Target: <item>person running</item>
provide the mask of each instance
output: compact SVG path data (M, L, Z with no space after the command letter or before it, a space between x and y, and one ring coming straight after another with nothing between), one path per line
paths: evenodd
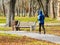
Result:
M39 32L41 35L41 27L42 27L44 31L44 35L46 33L45 30L44 25L44 21L45 17L42 11L40 10L38 10L38 15L39 27Z

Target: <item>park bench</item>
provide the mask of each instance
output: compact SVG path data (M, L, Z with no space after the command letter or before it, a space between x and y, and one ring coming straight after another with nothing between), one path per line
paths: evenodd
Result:
M20 22L19 28L30 28L30 31L35 30L36 26L36 23L34 22ZM17 27L17 26L16 25L16 27Z

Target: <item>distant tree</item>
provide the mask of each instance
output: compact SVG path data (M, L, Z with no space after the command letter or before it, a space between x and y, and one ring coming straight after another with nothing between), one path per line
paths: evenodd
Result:
M50 8L50 12L51 18L54 18L52 19L56 18L56 14L57 16L56 10L57 0L50 0L50 6L49 4Z
M52 2L53 7L52 5L53 11L53 18L56 18L56 4L57 0L53 0L53 4Z
M29 17L31 17L31 0L29 0Z
M52 5L53 11L53 18L55 18L55 14L54 5L54 0L52 4L53 6Z
M5 0L2 0L2 4L4 16L6 16L5 8L4 1Z
M45 16L48 17L49 17L48 14L48 6L49 0L46 0L46 11Z
M20 16L20 0L17 0L16 3L16 8L17 16Z
M24 16L23 9L24 5L24 1L22 0L22 18Z
M37 0L39 5L39 9L41 9L42 7L44 14L46 14L45 9L44 11L44 7L42 1L43 0Z

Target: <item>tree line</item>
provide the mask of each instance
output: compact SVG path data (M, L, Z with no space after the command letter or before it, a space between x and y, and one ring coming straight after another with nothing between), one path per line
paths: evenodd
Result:
M41 6L46 13L46 17L47 15L48 17L47 12L49 11L46 12L44 7L43 2L42 0L27 0L29 1L25 0L16 0L15 7L15 14L18 16L24 16L28 15L29 17L34 16L35 16L37 12L39 7L41 8ZM6 11L7 11L5 7L5 5L8 5L4 3L6 3L6 1L4 0L0 1L2 2L2 9L0 9L1 11L4 15L5 17L6 15ZM44 3L47 3L45 4L46 6L45 5L46 9L48 6L46 5L48 2L49 1L44 0ZM40 5L40 3L41 3L41 4Z
M6 22L8 26L11 26L11 24L14 19L15 16L16 14L17 16L24 16L25 17L25 16L28 16L31 17L37 15L37 11L38 11L38 9L42 9L46 17L49 17L48 12L49 10L48 10L48 6L49 6L48 4L49 4L49 2L50 0L1 0L2 3L2 9L0 9L0 12L3 12L4 16L6 16ZM54 3L53 3L53 12L54 12ZM53 1L54 2L54 1ZM1 7L0 7L1 8ZM55 13L54 14L55 14Z

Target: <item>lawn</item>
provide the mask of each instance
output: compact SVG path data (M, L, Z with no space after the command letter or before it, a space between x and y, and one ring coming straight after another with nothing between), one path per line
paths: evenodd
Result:
M50 26L45 26L46 34L51 34L60 36L60 26L52 26L48 27ZM0 27L0 31L11 31L13 29L10 27ZM21 28L21 31L30 31L30 29L29 28L25 29L27 28ZM37 29L31 32L34 32L38 33L38 27L35 28ZM42 32L43 34L43 29Z
M60 45L58 44L57 44L46 41L39 40L28 37L24 36L13 35L9 34L0 34L0 45Z
M60 26L54 26L48 27L50 26L45 26L46 30L46 33L49 34L59 35L60 37ZM33 21L33 22L37 20L37 17L20 17L16 16L15 19L16 20L18 20L22 22L23 21L24 22L28 22ZM48 23L52 23L50 22L55 23L60 22L60 21L56 20L57 19L45 18L45 22ZM0 27L0 31L11 31L13 29L10 27ZM5 23L6 22L6 18L1 16L0 17L0 23ZM24 31L29 31L31 29L27 28L29 29L23 28L20 29ZM38 32L38 28L37 26L35 32ZM43 30L42 31L43 33Z
M30 38L30 37L23 36L19 36L7 34L0 34L0 45L58 45L60 44L56 44L46 41L39 40ZM46 32L46 34L51 34L60 36L60 26L54 26L48 27L50 26L45 26ZM31 21L35 22L37 19L37 17L15 17L15 20L18 20L22 22L22 21L25 22L30 22ZM52 23L50 22L55 23L59 22L58 23L60 22L60 21L56 20L57 19L45 18L45 22L48 23ZM13 29L10 27L0 27L0 31L11 31ZM0 19L0 23L6 23L6 18L1 16ZM20 29L23 31L29 31L31 29L27 28L29 29L23 28ZM33 32L39 33L38 32L38 27L37 25L36 30L32 31ZM43 29L42 32L43 34ZM4 37L4 38L3 39L3 37Z
M15 16L15 20L18 20L22 22L22 21L25 22L32 22L30 21L35 22L37 21L37 17L21 17ZM59 24L60 21L56 20L57 19L45 18L45 22L48 23L48 22L53 23L57 23L58 22ZM0 16L0 23L6 23L6 17Z

